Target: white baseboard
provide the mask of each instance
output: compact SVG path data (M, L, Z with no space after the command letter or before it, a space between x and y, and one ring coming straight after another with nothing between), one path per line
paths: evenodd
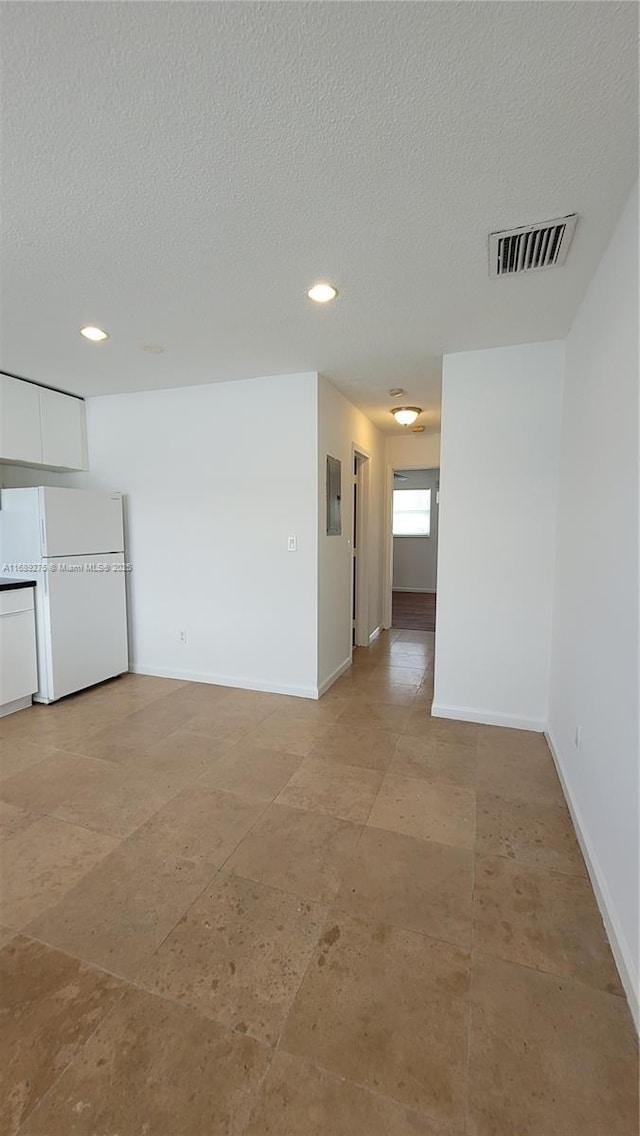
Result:
M544 732L547 723L543 720L537 720L474 708L455 706L445 706L434 701L431 711L432 716L442 718L473 722L482 724L527 730L535 732Z
M392 587L392 592L409 593L414 593L437 594L437 588L410 587L394 587Z
M282 694L317 700L319 696L318 687L299 687L276 683L266 683L252 680L239 676L218 675L171 668L149 666L142 664L131 664L130 671L137 674L143 674L158 677L164 677L193 682L198 682L270 693Z
M317 689L316 698L320 698L337 680L341 675L347 671L352 664L351 657L348 657L330 674L328 678L321 683Z
M369 646L371 646L374 641L379 637L381 630L380 626L378 626L369 634Z
M639 977L635 972L635 967L617 918L606 879L586 831L579 808L567 783L554 739L547 726L545 734L578 839L615 961L637 1031L640 1033Z
M30 707L32 704L32 696L30 695L4 704L0 709L0 718Z

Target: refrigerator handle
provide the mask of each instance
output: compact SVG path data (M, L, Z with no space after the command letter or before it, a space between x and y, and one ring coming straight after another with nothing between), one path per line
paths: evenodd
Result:
M40 526L41 548L41 556L45 556L45 540L44 519L42 516L40 519Z

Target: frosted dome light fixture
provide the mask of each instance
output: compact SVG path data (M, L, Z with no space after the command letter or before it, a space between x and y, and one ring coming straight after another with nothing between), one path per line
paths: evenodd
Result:
M422 408L416 407L399 407L393 409L391 412L397 422L403 426L411 426L422 412Z
M80 330L80 334L87 339L93 342L100 342L108 338L108 333L96 326L89 325L81 328Z

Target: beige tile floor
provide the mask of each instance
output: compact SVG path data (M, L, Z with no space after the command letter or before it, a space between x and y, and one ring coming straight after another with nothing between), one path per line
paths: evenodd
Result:
M0 961L3 1004L2 1132L15 1136L466 1136L638 1136L637 1053L631 1020L549 753L542 736L429 718L434 639L426 632L385 633L320 702L130 675L49 707L36 707L0 721Z

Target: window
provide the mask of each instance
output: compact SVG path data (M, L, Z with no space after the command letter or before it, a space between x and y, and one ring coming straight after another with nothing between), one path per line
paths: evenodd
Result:
M431 489L393 489L393 536L430 536Z

